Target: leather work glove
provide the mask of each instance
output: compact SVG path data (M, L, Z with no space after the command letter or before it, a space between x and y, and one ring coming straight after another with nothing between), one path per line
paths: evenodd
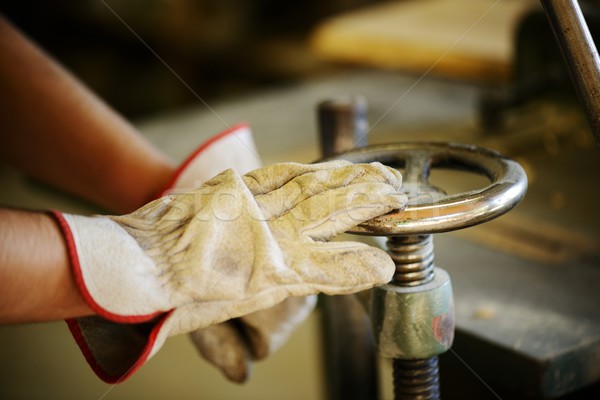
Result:
M325 243L330 238L361 222L403 206L406 198L397 194L400 184L400 174L379 164L354 165L342 161L315 165L280 164L254 171L244 177L228 169L194 191L161 198L128 215L107 217L86 217L56 214L67 240L74 272L84 298L97 314L109 321L139 324L138 335L147 335L149 340L134 367L138 366L161 347L167 336L191 331L275 305L290 296L301 296L323 292L329 294L353 293L388 281L393 273L393 263L382 250L352 242Z
M119 382L125 380L144 364L151 350L154 339L150 336L152 332L149 328L152 324L119 323L97 316L80 317L66 321L77 343L93 371L103 380L109 383ZM246 173L261 166L250 128L245 124L238 124L210 138L195 149L180 165L167 184L156 196L157 198L174 191L188 190L198 186L227 168L232 168L241 173ZM243 348L235 349L223 348L224 353L231 354L234 350L241 354L246 352ZM219 365L214 360L208 359L214 364ZM230 333L235 335L233 328ZM222 355L219 359L226 359Z
M237 383L244 383L248 378L254 361L262 360L283 346L293 332L309 315L317 305L317 295L311 295L302 297L290 297L275 306L249 314L235 319L194 331L190 334L193 341L203 357L219 368L228 379Z
M253 361L265 358L284 344L293 331L300 325L315 307L317 296L291 297L270 308L191 332L190 337L203 357L218 368L232 381L243 382L249 375ZM149 350L150 332L141 324L129 324L113 322L98 316L92 316L68 320L68 325L91 367L101 379L111 383L124 380L135 372L143 363ZM160 195L193 189L228 167L242 174L261 167L261 163L255 147L250 128L245 124L239 124L212 137L198 147L179 167Z
M316 306L317 295L299 297L290 297L273 307L191 332L190 336L197 349L204 358L221 370L228 379L240 383L248 378L254 361L263 359L285 344L291 334L308 316ZM261 163L253 142L250 128L243 123L210 139L189 157L177 171L165 192L174 192L193 188L198 186L224 169L231 168L240 173L245 173L260 167Z

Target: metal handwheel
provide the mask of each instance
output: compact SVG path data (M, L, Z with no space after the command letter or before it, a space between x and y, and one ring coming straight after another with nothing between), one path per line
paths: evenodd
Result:
M454 334L454 311L450 279L447 273L434 265L432 234L461 229L488 221L501 215L515 207L523 198L527 189L527 176L519 164L493 151L471 145L426 142L422 143L402 143L364 147L326 158L320 161L342 159L357 163L378 162L403 170L403 191L409 197L405 210L392 212L359 225L348 233L388 237L388 252L396 264L396 273L389 284L376 288L372 294L370 316L378 352L383 356L393 359L395 398L400 399L440 399L438 363L437 356L448 350L452 343ZM429 175L432 168L468 171L488 177L490 183L486 187L464 193L449 195L429 182Z
M425 143L402 143L364 147L331 157L325 160L342 159L357 163L380 162L388 166L403 170L403 190L409 197L409 203L404 210L390 213L360 225L349 233L380 236L425 234L440 233L464 228L488 221L501 215L516 206L524 196L527 188L527 178L525 172L518 163L490 150L470 145L445 143L423 142ZM448 196L440 189L431 185L428 179L431 168L469 171L486 176L492 182L483 189Z

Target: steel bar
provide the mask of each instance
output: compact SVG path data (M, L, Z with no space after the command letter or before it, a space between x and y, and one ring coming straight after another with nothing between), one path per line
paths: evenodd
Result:
M378 388L377 357L369 319L364 309L354 296L328 296L322 295L320 299L323 314L322 327L325 367L327 398L334 400L347 400L378 399ZM366 115L367 105L366 100L359 96L342 96L321 102L317 108L322 156L333 156L366 144L367 119Z
M572 79L581 100L597 146L600 147L600 57L578 2L574 0L541 0L544 9L567 64Z

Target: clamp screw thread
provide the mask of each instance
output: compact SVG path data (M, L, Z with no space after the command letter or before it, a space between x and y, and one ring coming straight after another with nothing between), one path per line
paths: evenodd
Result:
M393 359L393 372L394 396L395 400L435 400L440 398L438 357L415 360L407 360Z
M392 283L401 286L415 286L422 285L432 280L434 276L434 260L432 235L416 235L412 236L395 236L389 237L387 243L388 253L394 261L396 265L396 271Z

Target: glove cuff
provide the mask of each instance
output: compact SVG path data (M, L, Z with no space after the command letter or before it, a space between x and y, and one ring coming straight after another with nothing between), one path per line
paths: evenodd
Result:
M158 193L157 198L177 189L193 189L229 167L242 174L261 167L261 162L256 149L250 127L245 123L239 123L207 140L188 156L185 161L181 164L163 190Z
M95 316L72 319L67 319L66 322L71 333L87 362L98 377L103 381L110 384L120 383L126 380L141 368L160 348L164 342L165 338L161 331L172 311L164 314L145 324L127 324L117 323Z
M106 383L119 383L129 378L162 346L164 339L159 333L172 311L164 312L159 311L143 315L122 315L111 312L97 303L85 284L84 276L77 250L76 241L70 226L63 214L57 211L52 211L48 213L55 218L61 230L67 246L67 251L74 278L81 295L88 305L98 316L75 318L66 320L69 329L86 360L97 376Z
M161 296L161 285L151 273L154 268L153 262L127 233L116 223L107 218L74 216L52 211L51 215L56 219L66 241L69 259L75 281L83 299L96 314L110 321L124 323L140 323L149 321L171 309L167 296Z

